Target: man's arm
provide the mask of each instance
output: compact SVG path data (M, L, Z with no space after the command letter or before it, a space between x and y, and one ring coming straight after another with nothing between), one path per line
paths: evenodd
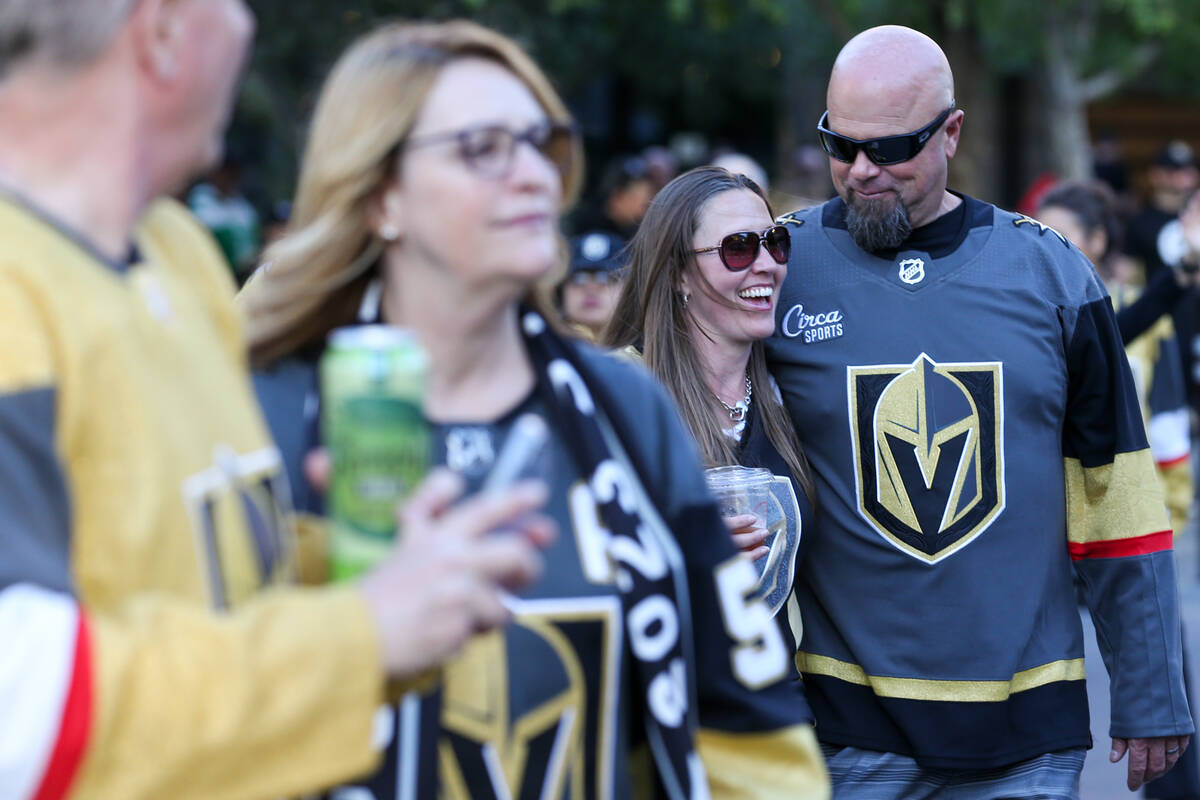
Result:
M60 459L59 382L55 365L53 327L17 280L0 281L0 462L0 738L0 798L51 800L285 797L315 791L372 769L379 753L372 737L374 715L384 696L384 675L413 678L440 662L472 635L508 618L496 587L514 588L533 578L539 565L530 543L545 545L553 533L548 521L528 515L545 503L545 488L529 487L455 504L462 482L442 473L426 481L403 511L404 534L395 554L356 587L268 589L230 613L218 613L187 597L129 587L127 595L92 605L72 564L73 519L88 511L75 505L68 469ZM514 534L485 535L519 517Z
M1129 370L1108 300L1099 298L1063 312L1068 374L1067 408L1063 434L1066 488L1068 546L1096 624L1098 641L1111 680L1111 736L1135 743L1135 750L1149 748L1152 755L1147 761L1130 761L1129 787L1134 788L1174 763L1164 750L1193 731L1182 679L1181 637L1171 533Z

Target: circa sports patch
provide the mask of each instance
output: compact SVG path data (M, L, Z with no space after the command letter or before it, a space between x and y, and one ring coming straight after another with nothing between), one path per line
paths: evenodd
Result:
M910 364L847 367L849 414L859 513L885 540L913 558L932 564L963 548L985 531L1005 507L1001 362L938 363L923 353Z

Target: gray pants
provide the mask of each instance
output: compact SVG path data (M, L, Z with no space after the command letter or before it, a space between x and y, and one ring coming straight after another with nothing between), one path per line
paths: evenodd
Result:
M1079 776L1085 760L1085 750L1080 748L1057 751L1009 766L989 769L929 769L920 767L912 757L855 748L822 745L836 800L1079 800Z

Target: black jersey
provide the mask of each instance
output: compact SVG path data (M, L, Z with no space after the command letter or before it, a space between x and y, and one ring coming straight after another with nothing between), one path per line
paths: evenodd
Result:
M516 619L504 629L475 638L445 670L436 693L407 696L381 719L388 743L381 769L333 793L335 800L402 800L407 797L600 799L644 796L654 779L636 756L646 743L637 691L633 691L629 640L605 535L562 438L554 435L529 475L544 478L551 489L546 512L559 523L560 535L547 552L544 575L512 602ZM730 604L714 605L705 589L722 562L739 558L708 494L696 450L664 391L640 368L579 344L580 356L599 383L588 387L616 411L610 420L659 516L679 543L686 562L700 728L695 742L706 767L713 797L826 797L828 789L802 693L785 644L767 613L757 617L771 631L739 629L745 621ZM509 413L489 423L455 423L434 425L434 459L463 474L472 488L481 484L520 414L534 413L554 425L546 400L535 392ZM312 377L293 366L260 376L258 388L273 428L303 425L295 395L310 390ZM738 672L734 651L755 641L767 650L780 647L779 673L763 685ZM278 432L281 443L301 438Z

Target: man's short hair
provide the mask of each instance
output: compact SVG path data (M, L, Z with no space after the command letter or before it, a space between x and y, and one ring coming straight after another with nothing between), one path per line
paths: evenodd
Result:
M137 0L0 0L0 78L24 60L34 57L59 66L69 67L86 64L101 54L119 29Z

